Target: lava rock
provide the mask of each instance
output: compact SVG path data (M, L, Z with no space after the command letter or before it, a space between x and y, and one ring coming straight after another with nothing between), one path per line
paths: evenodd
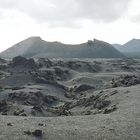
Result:
M32 133L32 132L28 130L29 131L24 131L24 134L29 135L33 134Z
M0 111L6 111L8 108L8 104L6 100L2 100L1 102L0 100Z
M46 58L39 58L37 62L39 66L40 67L44 67L44 66L48 68L52 66L53 64L51 63L53 62L48 59L49 58L44 59Z
M43 135L43 134L42 130L37 129L31 133L33 134L33 135L37 137L42 137Z
M89 85L83 84L77 87L75 87L74 92L82 92L92 89L94 89L94 87Z
M46 95L45 97L44 95L43 101L48 104L52 104L54 102L58 100L58 98L50 95Z
M117 78L113 78L111 82L113 89L114 87L118 87L122 86L127 87L135 85L140 84L140 76L132 75L123 75L125 76L121 76Z
M12 123L7 123L7 126L13 126Z
M14 57L11 64L13 67L20 66L26 67L27 68L31 68L32 69L37 67L36 63L35 63L34 59L27 59L21 56L16 56L18 57Z
M112 112L117 110L117 106L116 105L112 105L114 106L111 106L105 109L103 113L106 114L108 114Z
M42 112L42 106L38 105L34 105L36 106L33 106L33 109L39 112Z

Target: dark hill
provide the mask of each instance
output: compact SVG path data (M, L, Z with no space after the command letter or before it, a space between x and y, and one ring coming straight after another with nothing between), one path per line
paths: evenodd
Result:
M123 45L113 44L114 47L124 54L129 57L140 58L140 54L139 56L140 52L140 39L133 39L124 44Z
M88 42L80 44L73 45L60 43L61 42L48 42L43 40L39 37L31 37L27 39L22 41L3 52L1 54L0 52L0 57L7 58L12 58L16 56L32 57L36 58L40 57L55 58L121 58L125 56L117 50L111 45L108 43L101 41L95 39L94 41L90 40Z

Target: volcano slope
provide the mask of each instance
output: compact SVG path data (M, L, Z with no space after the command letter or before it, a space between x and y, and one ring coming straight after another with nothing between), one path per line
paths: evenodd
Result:
M72 59L68 60L58 59L48 59L44 58L36 59L28 59L18 56L9 61L0 59L0 134L0 139L3 140L7 139L10 140L44 139L51 140L72 140L70 139L79 140L79 139L86 140L111 140L128 139L126 140L140 139L140 108L140 60L126 59Z
M79 44L65 44L60 42L54 41L56 42L50 42L43 40L39 37L30 37L18 43L4 51L0 53L0 57L5 58L12 58L18 56L23 56L27 58L41 58L39 57L46 58L125 58L125 56L111 45L111 44L108 43L100 40L95 39L93 40L88 40L87 42Z

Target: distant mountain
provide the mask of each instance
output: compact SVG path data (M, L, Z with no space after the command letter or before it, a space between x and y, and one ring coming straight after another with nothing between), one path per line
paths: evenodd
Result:
M125 44L123 46L122 52L140 52L140 39L133 39L129 41Z
M113 46L121 52L125 54L126 56L131 57L140 57L139 53L140 55L140 39L133 39L129 41L123 45L117 44L113 44Z
M18 43L5 51L1 53L0 52L0 57L7 58L12 58L16 56L32 57L36 58L40 57L55 58L119 58L126 57L116 49L110 44L105 42L94 39L94 41L90 40L88 42L81 44L73 45L69 44L65 44L58 42L48 42L43 40L39 37L31 37L29 38L24 40Z

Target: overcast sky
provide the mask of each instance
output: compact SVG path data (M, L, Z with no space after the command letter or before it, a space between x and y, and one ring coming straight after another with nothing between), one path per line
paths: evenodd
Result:
M39 36L43 39L49 41L60 41L66 43L70 43L74 44L77 43L81 43L94 38L106 41L110 43L120 43L122 44L133 38L140 38L140 0L0 0L0 51L2 51L22 40L31 36Z

